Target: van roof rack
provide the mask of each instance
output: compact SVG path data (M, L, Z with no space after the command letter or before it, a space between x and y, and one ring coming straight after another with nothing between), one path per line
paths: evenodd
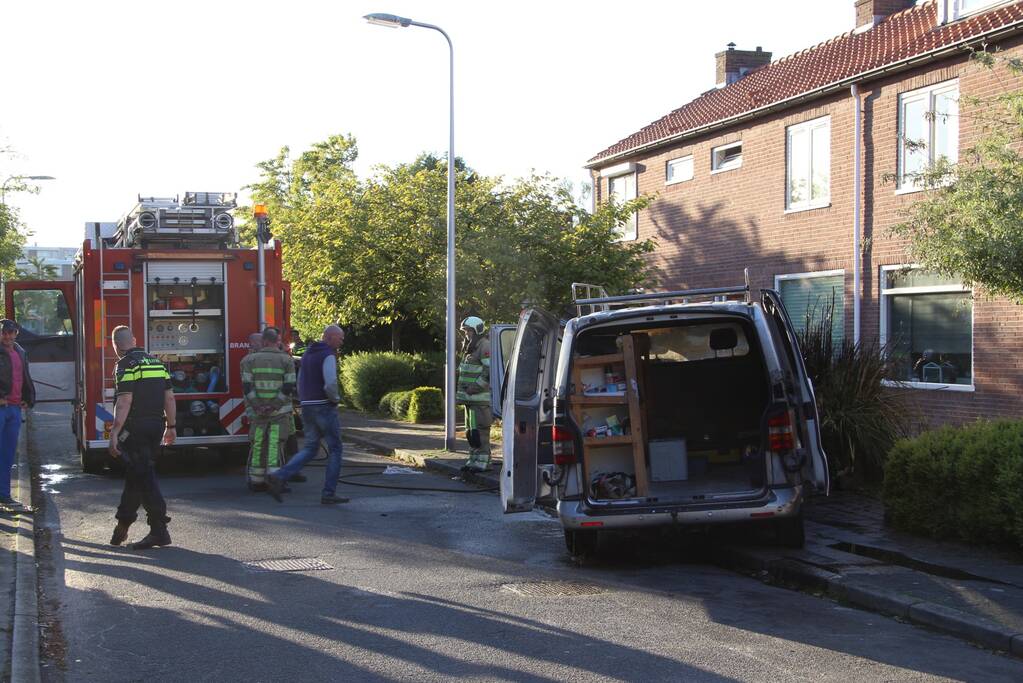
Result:
M709 297L723 297L742 295L746 303L751 303L749 269L744 268L744 286L706 288L648 293L640 292L623 295L608 296L604 286L585 283L572 283L573 302L579 316L599 311L608 311L614 306L623 307L630 304L645 302L664 301L671 304L674 299L681 299L681 303L688 303L689 299Z

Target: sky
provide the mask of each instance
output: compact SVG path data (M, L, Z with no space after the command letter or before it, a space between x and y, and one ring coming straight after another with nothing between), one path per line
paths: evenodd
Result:
M513 179L536 171L564 178L578 188L589 178L582 165L595 154L714 86L714 54L733 41L740 50L763 46L776 60L854 28L854 0L518 0L514 2L431 0L247 0L31 0L0 0L0 144L14 148L15 157L0 157L0 180L12 175L51 175L57 179L39 183L40 194L8 194L33 235L28 242L46 246L80 246L86 221L114 221L130 209L138 196L173 196L189 191L237 191L258 178L255 165L287 145L297 153L335 133L353 134L358 143L357 173L367 177L376 165L409 162L422 152L446 154L448 145L448 49L440 33L416 27L394 29L370 25L360 17L371 12L393 13L442 27L454 43L455 153L482 174Z

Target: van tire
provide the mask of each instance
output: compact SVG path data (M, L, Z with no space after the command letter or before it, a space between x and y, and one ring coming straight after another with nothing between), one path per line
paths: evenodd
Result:
M594 530L580 530L564 529L565 540L568 551L575 557L590 557L596 555L598 548L598 543L599 539L598 532Z
M800 549L804 547L805 543L805 539L804 518L801 510L796 516L780 519L774 522L775 537L777 544L783 547L795 549Z

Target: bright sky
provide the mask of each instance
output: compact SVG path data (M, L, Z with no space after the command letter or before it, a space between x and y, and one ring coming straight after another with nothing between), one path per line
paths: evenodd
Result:
M360 18L370 12L389 12L444 27L455 44L455 152L481 173L515 178L537 169L580 184L588 177L581 167L589 157L714 86L714 54L733 41L741 50L762 46L777 59L854 28L854 0L515 0L511 2L414 0L130 0L8 0L3 2L0 50L0 142L16 148L17 158L0 160L0 180L14 174L52 175L37 195L9 194L40 246L80 246L86 221L115 220L130 208L138 195L172 196L189 190L234 191L257 178L254 165L287 144L296 152L334 133L352 133L359 143L358 173L368 175L374 165L411 161L420 152L446 153L448 141L448 51L441 34L420 28L391 29L368 24Z

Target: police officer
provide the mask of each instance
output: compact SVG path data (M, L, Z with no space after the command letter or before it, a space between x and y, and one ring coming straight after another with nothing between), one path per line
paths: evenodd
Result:
M464 406L466 436L470 447L468 459L462 467L462 471L481 472L489 469L491 456L490 431L492 416L490 382L490 349L489 336L485 330L485 322L477 316L469 316L463 320L460 327L464 335L463 356L458 368L456 392L456 401Z
M250 489L257 490L265 487L267 474L274 472L282 465L282 447L293 429L292 416L292 396L296 387L296 375L293 361L290 355L280 348L280 333L275 327L267 327L262 333L263 350L247 355L241 362L242 387L247 408L252 414L250 423L251 445L247 474Z
M132 549L140 550L172 543L167 528L166 504L159 488L154 467L157 445L172 445L175 438L176 405L169 374L163 364L138 347L131 329L122 325L112 331L112 343L119 359L115 368L115 397L114 420L110 434L109 453L123 462L125 470L124 490L116 514L117 523L110 541L112 545L119 545L126 540L130 525L136 520L140 503L146 512L150 531L142 540L130 545Z

